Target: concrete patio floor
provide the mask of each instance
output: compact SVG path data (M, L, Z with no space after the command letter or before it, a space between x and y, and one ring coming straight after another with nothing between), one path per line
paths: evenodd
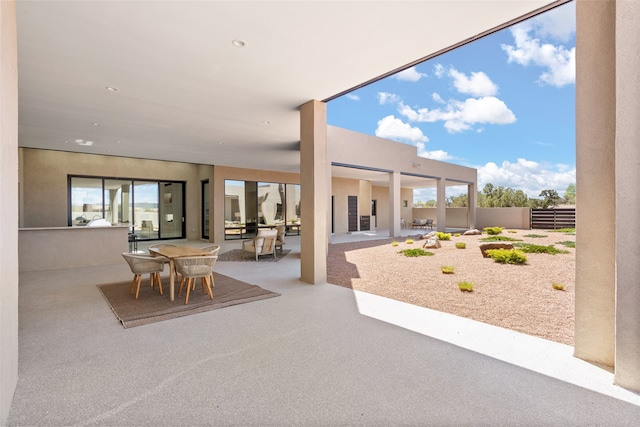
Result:
M310 285L299 282L299 237L287 236L285 248L293 250L279 262L218 262L215 271L281 293L279 297L124 330L94 285L132 278L124 259L122 264L24 273L20 275L19 380L7 426L115 425L120 426L273 425L560 425L636 425L640 415L640 395L614 386L611 372L572 357L571 347L434 311L328 284ZM374 234L333 236L334 243L351 239L387 237L383 229ZM223 243L221 252L240 247L239 240Z

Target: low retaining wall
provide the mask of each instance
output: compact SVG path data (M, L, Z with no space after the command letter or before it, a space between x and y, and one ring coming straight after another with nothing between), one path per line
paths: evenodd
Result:
M124 261L120 253L128 251L128 226L113 226L111 227L63 227L19 229L19 271L35 271L85 266L114 264Z

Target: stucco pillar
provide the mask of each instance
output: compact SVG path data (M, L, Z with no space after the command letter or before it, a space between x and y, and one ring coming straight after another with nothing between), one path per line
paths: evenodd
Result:
M477 192L476 185L472 184L468 184L468 226L471 230L475 228L477 200Z
M616 217L615 152L616 105L615 68L615 1L577 1L576 6L576 153L577 165L576 188L576 229L575 356L590 361L610 366L614 365L615 345L615 222Z
M399 172L393 172L389 174L389 231L390 237L397 237L401 236L401 226L400 222L401 218L401 176Z
M446 228L446 182L444 178L439 178L437 181L437 191L436 200L437 206L436 210L437 214L436 223L436 227L437 231L445 232Z
M0 1L0 184L0 193L2 197L0 204L0 414L0 425L5 425L11 405L18 378L18 164L18 82L17 61L16 6L14 0Z
M320 101L312 100L300 106L300 147L301 215L301 280L308 283L317 284L326 282L326 260L328 236L328 223L330 206L328 192L330 184L330 169L328 165L327 152L326 105Z
M640 211L640 193L637 188L640 181L640 107L640 81L637 76L640 65L640 1L617 1L616 6L616 62L615 66L616 86L616 139L615 143L616 229L616 297L615 384L640 392L640 239L640 221L637 216Z

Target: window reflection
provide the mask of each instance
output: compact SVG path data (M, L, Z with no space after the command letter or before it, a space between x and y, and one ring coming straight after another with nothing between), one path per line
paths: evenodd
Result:
M287 224L287 231L292 225L297 226L296 232L299 233L300 185L279 183L247 181L225 180L225 239L254 237L260 227L273 227L280 224Z

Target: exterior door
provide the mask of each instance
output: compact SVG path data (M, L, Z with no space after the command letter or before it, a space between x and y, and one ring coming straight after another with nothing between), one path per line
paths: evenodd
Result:
M358 200L357 196L348 196L348 232L358 231Z

